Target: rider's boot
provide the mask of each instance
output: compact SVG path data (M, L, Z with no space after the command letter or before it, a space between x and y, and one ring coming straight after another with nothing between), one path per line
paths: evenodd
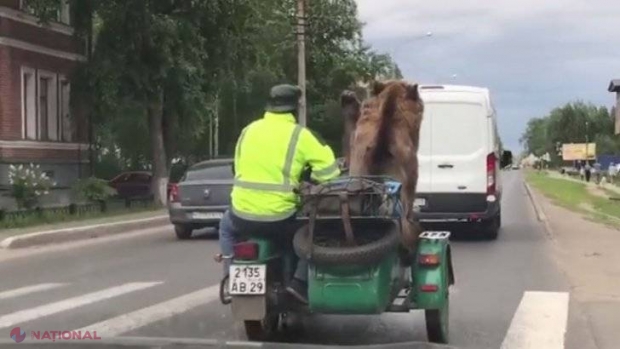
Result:
M291 295L297 300L302 303L306 305L308 304L308 284L296 278L293 278L290 284L286 287L286 291Z

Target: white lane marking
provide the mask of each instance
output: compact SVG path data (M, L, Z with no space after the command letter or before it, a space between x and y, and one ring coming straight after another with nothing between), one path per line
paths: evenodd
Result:
M22 323L75 308L92 303L115 297L127 293L151 287L163 283L161 282L139 282L135 283L129 283L95 292L44 305L0 316L0 328L12 327L16 324Z
M19 288L6 291L0 292L0 300L12 298L21 296L33 293L60 287L61 286L66 285L61 283L43 283L45 284L40 284L29 286Z
M77 331L97 331L97 335L103 337L112 337L176 315L185 312L194 308L211 302L219 298L219 285L215 285L144 308L96 323L76 330Z
M523 296L502 344L501 349L564 349L564 338L567 324L569 304L569 294L565 292L531 292L527 291Z

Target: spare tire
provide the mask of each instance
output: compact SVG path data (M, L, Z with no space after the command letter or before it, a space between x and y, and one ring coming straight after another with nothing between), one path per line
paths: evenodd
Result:
M310 235L309 228L307 224L300 228L294 236L293 243L296 253L301 256L308 258L309 254L312 248L311 262L316 265L331 266L353 265L357 266L366 265L373 265L381 262L388 253L393 252L395 248L400 242L400 223L396 220L386 220L382 226L386 233L378 239L367 244L351 247L329 247L317 245L312 246L312 241L310 241Z

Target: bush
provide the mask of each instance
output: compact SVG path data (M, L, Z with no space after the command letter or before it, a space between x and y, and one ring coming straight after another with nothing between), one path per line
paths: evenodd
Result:
M99 202L104 201L116 195L116 190L108 185L107 181L94 177L78 180L73 189L77 196L92 202Z
M17 204L20 209L30 209L37 206L40 197L49 194L49 189L57 184L41 171L39 165L33 165L32 163L28 166L18 165L20 166L10 165L9 170L9 183L11 186L11 196L16 200Z

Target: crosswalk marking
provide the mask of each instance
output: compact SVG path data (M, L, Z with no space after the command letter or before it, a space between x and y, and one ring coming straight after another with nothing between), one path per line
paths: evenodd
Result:
M502 344L501 349L564 349L564 338L566 330L568 316L569 298L569 294L564 292L525 292L515 314Z
M6 291L0 292L0 300L18 297L32 293L53 289L65 285L61 283L43 283L45 284L40 284L29 286L19 288Z
M97 323L75 330L78 331L97 331L97 334L102 337L110 337L118 335L173 316L187 311L198 306L214 301L219 298L219 285L214 285L176 298L153 305L130 313L125 314Z
M501 349L564 349L569 307L569 292L548 292L526 291L523 295L501 345ZM96 331L98 336L105 338L122 338L124 334L184 313L217 300L219 296L219 285L214 285L151 305L92 324L78 323L78 326L85 326L74 331ZM164 282L156 281L154 282L132 282L47 304L6 314L0 314L0 329L11 327L102 301L114 302L113 298L132 292L147 290ZM0 292L0 300L12 298L67 286L67 283L43 283ZM55 323L52 316L49 323ZM457 291L452 286L451 291Z
M13 326L17 324L29 321L75 308L92 303L115 297L120 295L154 286L162 283L160 282L137 282L133 283L127 283L122 285L83 295L44 305L0 316L0 328L4 328Z

